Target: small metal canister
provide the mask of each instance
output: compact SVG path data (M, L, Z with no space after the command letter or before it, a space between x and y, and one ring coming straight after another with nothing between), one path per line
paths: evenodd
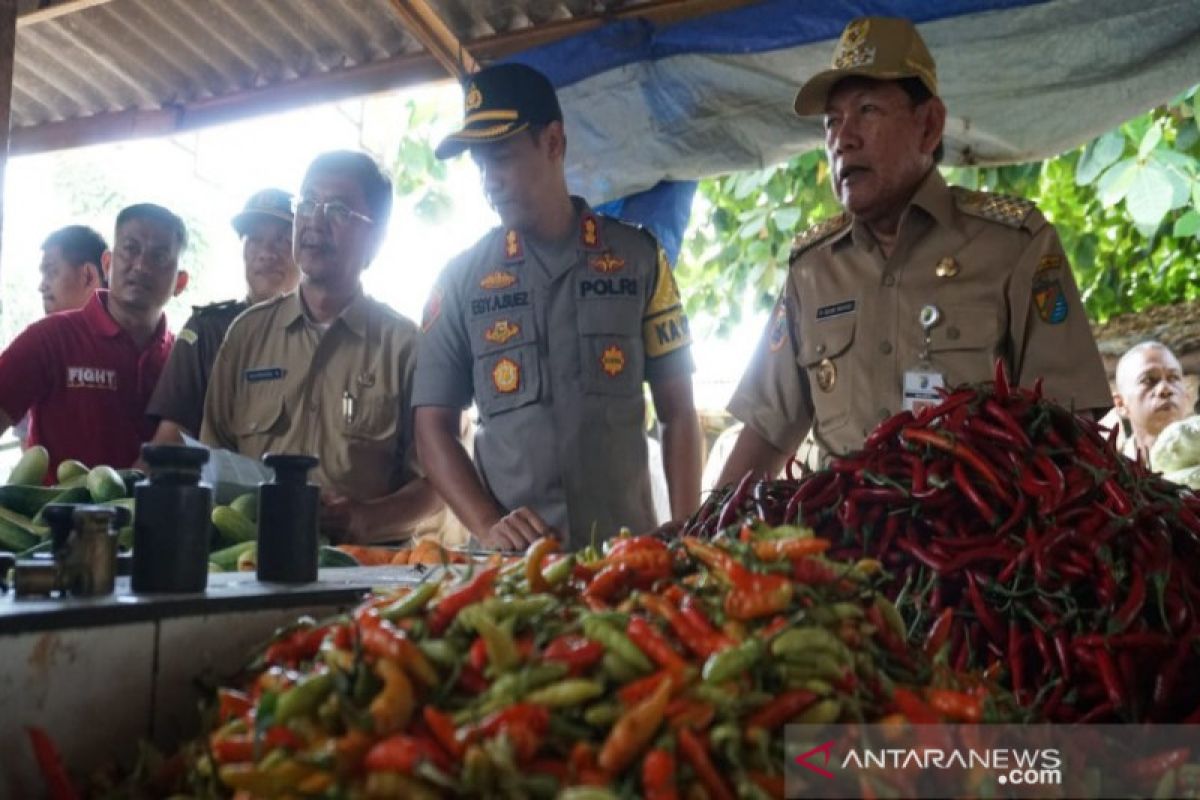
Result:
M149 467L149 480L138 483L135 489L134 554L131 586L135 593L175 592L203 592L207 587L211 513L213 500L211 488L200 482L201 468L210 456L207 449L193 447L147 444L142 447L143 458Z
M80 597L97 596L112 594L115 587L118 525L118 509L111 507L83 505L75 508L73 513L74 529L67 543L65 555L62 560L63 588L71 595Z

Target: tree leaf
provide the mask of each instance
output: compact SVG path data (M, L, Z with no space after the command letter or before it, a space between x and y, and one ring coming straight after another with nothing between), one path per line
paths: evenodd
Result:
M773 221L777 229L783 233L790 233L795 231L801 217L801 209L793 207L784 207L775 211L773 215Z
M1092 184L1100 174L1120 157L1124 150L1125 138L1117 131L1110 131L1087 145L1076 169L1075 182L1080 186Z
M1150 161L1136 170L1125 199L1126 205L1135 224L1142 230L1155 228L1159 225L1171 206L1172 187L1168 173L1154 161Z
M1140 143L1138 150L1138 159L1145 159L1150 155L1162 140L1162 125L1156 122L1147 130Z
M1200 212L1194 209L1188 211L1176 220L1173 230L1173 236L1177 238L1183 238L1191 236L1196 237L1200 237Z
M1132 184L1138 168L1135 158L1127 158L1118 162L1105 171L1097 183L1097 190L1102 204L1106 207L1111 207L1122 201Z

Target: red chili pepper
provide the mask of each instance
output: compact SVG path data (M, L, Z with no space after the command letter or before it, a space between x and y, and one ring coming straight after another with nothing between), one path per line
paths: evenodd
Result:
M972 449L960 441L932 430L906 428L901 435L907 441L930 446L950 453L965 462L981 475L987 483L1003 501L1011 504L1013 500L1010 490L1002 484L991 465Z
M953 721L973 723L977 723L981 720L983 702L981 697L958 691L946 689L929 689L926 693L926 697L929 707L945 718Z
M947 606L940 614L928 632L924 648L925 654L931 658L935 657L946 643L951 632L954 619L954 609Z
M663 635L650 623L642 616L631 616L626 632L630 639L652 660L660 666L671 671L681 672L687 668L688 664L675 650Z
M750 487L754 479L754 472L751 470L746 473L725 502L717 519L716 527L718 531L726 528L735 523L740 508L748 495Z
M891 704L913 724L934 724L942 721L938 714L931 706L910 690L902 687L896 687L893 691Z
M463 608L484 599L490 594L501 569L497 566L482 570L465 584L443 597L432 610L429 616L430 629L435 635L439 635L445 631Z
M969 599L978 619L992 641L997 643L1004 642L1004 632L1000 622L984 601L973 572L967 572L967 578Z
M1135 780L1144 781L1157 781L1164 775L1187 763L1191 754L1191 747L1179 747L1152 755L1143 757L1130 762L1125 765L1125 772Z
M1146 595L1146 584L1143 570L1135 563L1132 567L1132 574L1129 591L1124 601L1114 616L1115 626L1115 632L1123 631L1131 625L1143 607Z
M468 692L472 694L480 694L490 688L490 684L480 671L476 670L468 664L464 666L460 671L459 678L459 684Z
M684 697L678 697L670 701L664 713L672 729L684 726L700 731L706 730L712 723L716 713L716 708L712 704Z
M656 748L649 751L644 757L642 767L642 797L646 800L676 800L678 794L675 783L677 770L674 756L668 751L660 748Z
M995 510L991 508L972 484L966 474L961 461L955 461L952 470L955 483L958 487L979 512L986 523L990 526L996 526L1000 520L999 516Z
M512 745L518 761L522 762L529 761L536 753L549 726L549 711L545 707L527 703L517 703L491 715L465 731L464 739L468 744L483 738L491 738L503 733L508 737Z
M296 630L269 645L264 654L263 660L268 665L294 667L301 662L309 660L316 656L327 633L335 626L329 625L306 627Z
M797 716L816 702L819 697L811 691L801 689L784 692L763 705L748 718L745 724L746 731L756 728L766 731L773 731Z
M449 771L453 765L445 753L432 741L424 738L402 733L393 735L374 744L367 753L364 762L365 769L372 772L387 771L411 775L422 762L430 762L443 771Z
M637 679L622 686L617 692L618 698L624 705L635 705L653 695L663 681L671 681L681 674L668 669L662 669L648 676Z
M1102 649L1094 650L1095 663L1106 694L1114 709L1120 709L1126 706L1125 690L1122 685L1119 673L1110 653Z
M612 600L617 594L628 587L635 575L634 570L625 564L615 564L603 568L591 581L584 590L583 597L607 602Z
M46 792L49 800L76 800L79 796L71 782L64 766L58 749L51 738L41 727L27 726L26 731L31 743L38 766L46 785Z
M1010 678L1017 703L1024 704L1026 700L1025 691L1023 646L1024 640L1017 622L1013 620L1009 622L1008 635L1008 659Z
M711 637L712 631L711 624L699 628L691 618L677 609L667 600L650 592L638 596L639 601L644 608L666 620L680 641L697 656L706 658L714 652L714 642Z
M1009 399L1010 393L1010 385L1009 380L1004 362L1002 358L996 358L994 366L994 377L993 386L995 397L1001 402L1005 402Z
M222 723L244 716L254 707L254 702L248 694L234 689L222 687L218 689L218 719Z
M463 743L458 739L456 726L450 716L432 705L425 705L422 710L423 719L431 734L446 752L450 754L455 760L461 760L465 751Z
M678 730L678 743L680 755L692 768L700 782L712 800L735 800L735 795L713 763L709 755L708 747L702 739L688 728L684 727Z
M888 442L901 428L913 422L915 418L911 411L905 410L884 420L867 436L862 449L866 451L873 451Z
M304 747L304 741L290 729L281 725L269 726L262 734L261 740L257 742L254 734L248 733L227 735L213 734L210 738L209 747L214 759L221 764L253 761L259 756L279 748L298 750Z
M725 649L733 645L732 640L713 626L703 611L692 597L687 597L681 607L680 612L683 617L694 630L700 633L708 644L709 653Z
M570 635L562 635L553 640L547 645L542 654L543 661L557 661L565 664L569 667L571 676L579 676L585 672L602 659L605 651L603 646L582 636Z
M481 637L476 637L468 651L468 657L467 661L470 666L482 673L486 669L488 662L486 643Z

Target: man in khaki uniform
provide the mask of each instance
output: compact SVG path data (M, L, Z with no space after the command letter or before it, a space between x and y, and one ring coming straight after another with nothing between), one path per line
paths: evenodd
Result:
M410 396L418 335L414 323L363 293L360 277L376 254L384 236L392 202L392 184L366 155L344 151L323 154L309 167L295 211L294 256L302 274L299 290L250 308L231 325L215 361L205 403L201 440L256 459L269 452L315 454L321 461L313 476L322 489L322 530L340 540L360 543L409 537L417 523L441 507L436 495L417 467L412 446Z
M482 174L484 191L503 222L445 268L426 308L413 400L421 462L448 504L484 546L518 550L543 535L560 535L572 550L613 534L622 524L642 532L656 527L644 429L644 384L648 382L663 433L663 458L673 519L684 519L699 502L700 434L692 399L690 337L675 282L664 252L647 232L595 214L582 199L569 196L563 169L566 141L555 91L545 76L519 63L491 67L473 76L465 90L465 127L438 146L442 159L469 149ZM475 466L457 439L458 415L474 400L481 418L475 441Z
M990 379L995 359L1003 359L1011 376L1024 386L1044 377L1047 396L1078 410L1105 410L1112 402L1103 367L1057 233L1029 201L946 186L937 169L946 112L937 94L936 66L913 25L904 19L862 18L848 24L835 51L832 68L813 77L799 91L794 108L802 116L823 114L832 185L846 212L803 233L794 242L788 279L758 348L729 406L731 413L746 425L722 474L721 483L735 481L749 470L775 473L811 428L824 453L842 454L860 447L869 431L885 417L936 398L935 388Z

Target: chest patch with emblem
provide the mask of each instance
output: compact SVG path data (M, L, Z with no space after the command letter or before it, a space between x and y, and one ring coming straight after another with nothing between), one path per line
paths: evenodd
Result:
M494 387L500 394L510 394L516 392L520 385L520 367L516 362L506 357L498 360L492 370L492 378Z
M116 370L89 367L67 366L67 388L73 388L117 390L117 374Z
M624 352L620 346L613 344L605 349L600 358L600 363L603 370L609 377L615 377L619 375L624 371L626 363L626 358Z
M853 313L856 307L856 301L852 300L847 300L841 302L819 307L816 312L816 320L822 321L842 316Z
M471 301L471 310L473 315L477 316L485 314L529 305L529 291L515 291L488 297L476 298Z
M782 348L787 339L788 306L786 302L782 302L778 305L771 324L769 339L769 347L771 352L777 352Z
M624 269L626 264L625 260L615 256L610 252L606 252L600 255L592 257L589 261L589 265L593 270L602 274L610 274L618 272Z
M638 282L636 278L593 278L579 281L579 294L580 298L616 296L636 296L638 292Z
M252 383L279 380L283 378L285 374L285 370L278 367L265 367L245 370L244 377L246 381Z
M492 290L501 290L509 288L518 282L517 276L512 272L501 270L496 270L488 273L482 278L479 285L481 289Z
M484 332L484 339L488 342L494 344L503 344L515 337L519 336L521 332L521 328L519 324L508 319L498 319Z
M1056 273L1038 277L1033 288L1034 301L1041 319L1045 322L1051 324L1059 324L1067 319L1069 308L1059 277Z
M825 357L817 366L816 371L816 381L819 389L823 392L831 392L835 385L837 380L837 368L833 361Z

